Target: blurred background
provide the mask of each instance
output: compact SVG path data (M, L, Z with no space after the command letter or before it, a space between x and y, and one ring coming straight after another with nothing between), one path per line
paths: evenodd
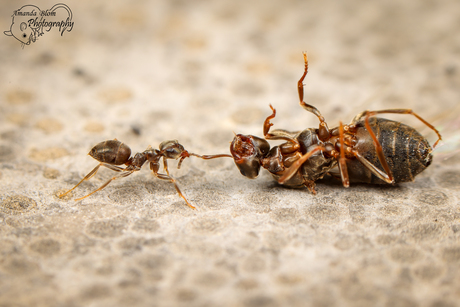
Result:
M264 306L342 306L454 306L460 298L460 280L454 276L460 262L458 201L460 186L458 143L460 83L460 3L455 0L427 1L241 1L103 1L63 1L72 11L73 30L60 34L55 28L26 45L2 32L10 29L13 12L29 2L3 1L0 5L0 147L1 248L0 301L4 306L121 306L125 305ZM145 170L111 185L92 197L77 203L54 196L74 185L98 163L86 155L93 145L104 140L118 138L137 152L168 139L178 139L188 150L201 154L227 153L234 133L262 135L262 122L270 113L269 103L278 110L273 127L296 131L319 125L316 117L298 107L297 82L304 71L302 51L308 51L309 72L305 80L305 101L319 108L332 128L340 120L347 122L364 109L411 108L442 131L446 141L433 165L413 183L390 189L361 186L345 190L338 184L320 184L317 199L305 192L279 188L266 173L254 182L242 177L229 158L213 161L185 160L182 170L171 169L189 200L202 210L191 213L169 184L160 182ZM91 192L112 175L105 170L75 191L75 197ZM411 116L392 116L418 129L432 144L437 136ZM58 3L51 1L37 1L33 4L45 11ZM440 205L434 209L427 200ZM58 16L68 16L61 9Z

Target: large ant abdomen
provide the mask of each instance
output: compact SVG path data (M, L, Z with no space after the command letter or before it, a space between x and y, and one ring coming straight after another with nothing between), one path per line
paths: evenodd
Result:
M374 117L369 119L370 125L382 147L385 159L388 164L396 183L413 181L416 175L420 173L432 163L432 148L426 139L418 132L413 128L400 122L392 121L387 119ZM356 135L358 142L353 148L357 151L372 164L381 170L384 170L377 156L376 149L372 139L364 125L364 118L356 124L358 128ZM364 167L357 159L347 159L347 167L350 178L350 182L360 182L376 184L386 184L386 182L373 175L368 168Z
M98 161L101 162L114 165L121 165L126 163L129 159L131 155L131 150L128 146L121 142L117 140L106 140L108 141L101 142L94 146L89 153L89 155Z

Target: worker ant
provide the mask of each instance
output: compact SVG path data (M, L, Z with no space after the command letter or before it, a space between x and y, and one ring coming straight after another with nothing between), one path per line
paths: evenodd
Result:
M329 129L325 120L317 108L303 101L304 93L304 86L303 81L308 71L308 62L307 55L304 51L305 70L298 83L298 92L301 107L317 116L320 122L318 128L308 128L299 132L290 132L282 129L270 130L273 125L270 121L276 116L276 110L270 105L273 113L267 117L263 125L264 139L251 135L236 134L230 146L230 151L234 160L242 175L252 179L257 177L261 167L266 168L280 184L297 188L306 186L312 193L316 195L315 182L328 174L341 179L344 187L349 187L350 182L358 182L376 184L393 184L403 182L413 181L415 176L420 173L432 163L432 149L428 141L413 128L400 122L374 117L378 114L410 114L414 116L434 131L439 138L433 145L434 149L441 139L439 131L410 109L390 109L375 111L366 111L359 113L347 126L340 122L338 127ZM284 140L288 142L271 148L267 140Z
M211 159L223 157L232 157L226 154L214 155L200 155L188 152L177 140L171 140L162 142L159 146L159 150L149 147L141 153L137 153L131 158L131 149L125 144L115 139L101 142L94 146L88 154L100 163L90 172L76 185L71 189L58 196L61 198L68 194L81 184L83 181L88 180L96 174L101 165L119 173L119 174L113 177L97 189L85 196L75 199L77 201L81 200L101 190L114 180L131 175L134 171L139 171L146 162L150 162L150 168L155 176L160 179L168 181L174 184L174 186L180 197L182 197L190 208L195 209L185 197L182 193L177 184L175 179L170 176L167 163L167 159L179 160L177 168L179 169L184 159L193 156L205 159ZM166 174L159 173L160 165L160 159L163 159L164 169ZM123 164L127 166L125 168L118 166Z

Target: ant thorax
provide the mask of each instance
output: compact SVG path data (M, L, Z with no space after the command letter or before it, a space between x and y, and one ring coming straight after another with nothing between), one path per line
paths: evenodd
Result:
M337 165L337 160L330 156L325 155L325 151L317 151L302 165L301 170L303 177L307 180L315 181L322 178L333 168ZM299 133L297 140L300 146L300 151L302 155L306 154L314 149L319 145L327 145L319 140L317 133L316 134L317 129L309 128Z

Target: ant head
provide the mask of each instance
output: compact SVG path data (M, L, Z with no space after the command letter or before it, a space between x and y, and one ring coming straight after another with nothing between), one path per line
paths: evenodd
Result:
M168 159L177 159L181 157L186 156L188 153L181 144L179 144L177 140L168 140L170 141L165 141L160 144L159 148L164 157Z
M252 179L258 176L261 165L261 159L270 151L270 146L266 140L255 136L249 135L243 135L239 134L234 137L230 147L230 151L236 164L240 171L242 175Z

